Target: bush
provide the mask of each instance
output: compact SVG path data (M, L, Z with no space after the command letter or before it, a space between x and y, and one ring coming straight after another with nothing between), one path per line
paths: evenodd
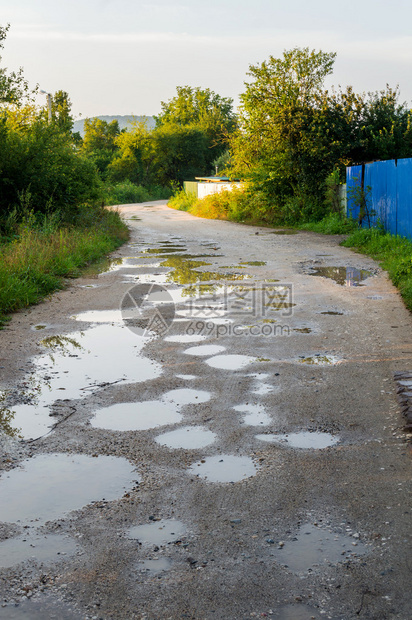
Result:
M183 190L179 190L169 199L168 206L176 210L189 211L198 200L196 194L191 192L187 193Z
M135 184L128 180L113 184L106 184L104 188L104 201L106 205L115 205L139 203L148 201L166 199L170 197L171 191L169 188L160 186L155 186L148 188Z
M347 218L335 212L336 213L330 213L318 222L312 222L301 224L299 228L315 232L332 235L337 234L347 234L355 231L358 226L357 221L352 218Z

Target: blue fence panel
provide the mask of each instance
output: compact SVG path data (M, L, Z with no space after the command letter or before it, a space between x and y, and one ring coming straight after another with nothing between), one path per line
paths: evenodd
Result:
M362 173L365 192L370 187L370 205L371 214L369 219L371 225L376 225L379 220L388 232L412 238L412 159L401 159L375 162L365 165L362 172L362 166L354 166L347 168L347 176L348 200L347 215L358 218L360 209L354 205L351 196L351 190L356 187L360 187L362 182ZM363 221L363 226L370 225L366 217Z
M398 213L398 222L397 233L402 236L411 237L412 239L412 159L400 159L397 167L398 175L398 189L397 193Z

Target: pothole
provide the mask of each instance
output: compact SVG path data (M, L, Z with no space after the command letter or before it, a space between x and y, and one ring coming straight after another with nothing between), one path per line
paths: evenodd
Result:
M0 542L0 568L9 568L18 564L32 560L38 563L48 563L61 561L75 553L78 547L74 541L68 537L56 534L51 534L31 533L29 531L23 535Z
M249 356L241 355L230 354L228 355L217 355L209 359L205 360L206 364L213 368L221 369L226 370L239 370L256 361L257 359Z
M294 572L298 573L312 571L318 569L322 569L326 566L334 565L340 562L356 558L366 552L366 546L355 538L318 527L312 524L305 524L300 529L294 540L286 541L281 549L275 549L275 556L279 562L286 566Z
M266 412L263 406L259 404L244 404L233 407L234 410L243 414L244 414L242 420L244 424L252 426L266 426L270 424L272 420L270 416Z
M211 431L199 426L186 426L164 434L160 435L155 438L155 441L161 445L174 449L185 449L190 450L203 448L213 443L216 439L216 435Z
M225 454L207 457L193 464L187 471L210 482L223 483L235 483L249 478L255 476L257 472L257 468L254 462L250 457L242 456L237 456Z
M154 575L170 570L172 567L172 561L168 558L164 558L160 557L158 558L145 560L136 564L134 568L138 571L148 573Z
M78 454L49 454L35 456L22 462L22 466L3 474L0 478L0 521L40 525L63 517L66 513L79 509L92 502L104 499L108 501L118 499L126 489L130 489L139 478L133 467L126 459L109 456L90 457Z
M327 355L315 354L315 355L306 357L302 356L296 361L299 363L308 365L319 366L328 366L340 364L342 360L336 356L331 355Z
M160 520L154 520L148 523L141 525L132 527L127 533L127 538L135 539L145 545L154 545L161 546L178 541L181 537L185 535L187 531L186 525L182 521L171 519Z
M370 271L362 269L360 270L352 267L334 266L327 266L323 267L317 267L312 269L308 275L325 277L326 278L331 279L338 284L342 286L360 286L362 281L373 275L374 274Z
M273 443L279 443L284 444L293 448L310 449L324 449L336 445L341 439L328 433L320 432L301 431L301 432L282 434L266 434L256 435L256 438L262 441Z
M10 407L14 414L13 426L21 429L21 436L25 439L32 439L40 437L50 431L56 420L51 419L49 406L58 400L81 399L102 387L116 383L130 383L143 382L159 377L162 373L162 365L143 356L141 351L150 339L135 335L131 337L129 329L120 325L102 324L82 332L77 332L64 336L52 336L40 341L47 353L34 358L35 373L26 378L27 390L23 396L29 403L15 405Z
M147 430L161 426L176 424L182 421L182 416L179 410L170 403L159 401L161 400L148 401L124 403L119 403L96 411L90 423L95 428L117 431L140 431Z

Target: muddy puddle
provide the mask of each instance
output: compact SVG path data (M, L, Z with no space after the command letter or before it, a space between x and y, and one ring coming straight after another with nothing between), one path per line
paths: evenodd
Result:
M29 402L9 407L15 413L11 426L21 429L21 434L24 439L33 439L41 436L50 431L57 420L50 417L51 411L49 407L59 400L57 413L68 414L74 410L64 411L64 399L82 399L102 387L117 383L129 383L142 382L159 377L163 372L160 364L142 356L141 351L150 339L131 334L129 329L121 325L112 325L102 324L81 332L77 332L64 336L53 336L40 341L45 353L34 359L35 372L26 379L27 391L20 396ZM112 362L116 351L116 363Z
M344 313L340 311L323 311L319 313L323 315L340 316L344 314Z
M190 347L183 352L188 355L203 357L204 356L210 356L215 355L222 352L226 350L226 348L222 346L216 345L200 345L202 346Z
M213 368L225 370L240 370L250 364L256 361L256 358L244 355L227 354L229 355L217 355L206 360L204 362Z
M76 612L60 600L56 600L49 596L42 594L40 597L36 596L36 599L24 600L16 604L7 604L1 608L0 612L2 620L84 620L84 615Z
M316 354L312 356L302 356L296 361L299 363L314 366L331 366L339 364L342 360L336 356L330 355Z
M216 435L211 431L199 426L186 426L158 436L154 440L161 445L173 449L181 449L192 450L203 448L213 443L216 439Z
M163 519L159 520L153 520L145 524L133 527L127 532L127 537L133 539L137 540L144 545L152 545L161 546L178 541L182 537L186 534L187 528L185 524L179 520L169 519Z
M188 473L204 479L209 482L224 483L235 483L249 478L255 476L257 472L257 468L254 462L250 457L223 454L221 455L206 457L200 461L196 462L188 469Z
M254 261L244 261L240 262L240 265L251 266L263 266L267 264L266 261L260 261L256 260Z
M250 404L246 404L240 405L233 407L234 410L242 414L242 423L246 425L253 426L266 426L270 424L272 420L270 416L266 413L265 409L262 405L258 404Z
M183 343L189 343L198 342L202 341L206 339L206 336L199 334L181 334L179 335L168 336L164 338L165 343L166 342Z
M59 562L74 554L78 548L74 540L66 536L55 534L49 534L33 533L29 531L22 535L15 538L8 539L0 543L0 568L9 568L18 564L29 561L34 561L41 564Z
M134 565L134 569L140 572L143 572L150 575L156 575L162 572L168 571L172 568L173 562L168 558L160 557L158 558L145 560Z
M345 267L328 266L324 267L320 267L312 268L308 275L319 276L330 279L342 286L361 286L361 282L373 275L371 271L358 269L350 267Z
M284 434L268 434L256 435L257 439L270 443L278 443L292 448L307 449L324 449L336 445L341 439L328 433L320 432L301 431L299 432Z
M273 610L271 617L275 620L319 620L323 617L325 618L331 616L319 615L318 611L309 606L302 604L293 604L289 605L285 605L277 609Z
M187 388L181 388L165 393L161 399L138 402L127 402L119 403L97 410L90 422L91 426L95 428L117 431L142 431L163 426L177 424L182 421L181 408L186 405L205 403L212 397L209 392Z
M104 499L110 501L121 498L125 491L139 481L139 477L133 467L126 459L107 456L90 457L78 454L48 454L35 456L22 462L21 467L3 473L0 478L0 521L39 526L47 522L62 518L68 513L79 509L92 502Z
M130 403L120 403L98 410L90 422L91 426L95 428L117 431L140 431L147 430L161 426L175 424L181 422L182 416L179 410L170 403L163 402L159 400Z
M310 524L304 524L292 541L286 541L281 549L275 549L275 556L278 562L286 566L295 573L312 572L359 556L366 552L366 546L355 538Z
M123 262L123 258L108 258L106 257L82 269L81 274L83 278L97 278L101 274L116 271Z

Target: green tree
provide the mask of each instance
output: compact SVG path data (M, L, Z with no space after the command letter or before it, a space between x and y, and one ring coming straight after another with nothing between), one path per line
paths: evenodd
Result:
M152 137L154 154L153 165L158 182L163 185L169 185L176 182L182 185L184 180L190 180L208 170L208 164L206 160L207 138L203 132L190 126L180 126L165 124L154 131Z
M145 122L134 123L133 128L119 134L116 138L115 143L117 147L116 154L112 161L109 165L107 171L110 180L119 181L130 180L131 182L145 186L149 186L156 181L153 167L154 153L154 143L151 131L149 131Z
M59 90L52 96L52 121L57 124L62 131L71 132L73 128L74 121L71 112L72 105L68 93L65 91Z
M3 67L0 67L0 104L9 104L22 105L26 99L31 98L38 89L30 90L28 83L25 79L23 73L23 69L21 68L16 72L7 73L7 69ZM0 50L4 48L4 43L10 26L9 24L4 27L0 26Z
M189 128L205 134L203 159L205 168L197 170L197 174L203 174L210 171L213 161L227 149L228 136L234 131L236 124L236 116L233 110L233 99L222 97L209 89L194 88L189 86L177 87L177 95L167 102L161 102L161 113L155 117L156 123L156 131L167 126L169 137L172 127L176 128L177 136L182 135L177 128Z
M98 118L92 118L90 119L85 119L84 128L85 133L83 138L82 151L88 158L92 160L97 167L102 177L105 178L108 167L114 158L117 151L117 145L116 140L120 133L119 125L116 119L109 123Z

